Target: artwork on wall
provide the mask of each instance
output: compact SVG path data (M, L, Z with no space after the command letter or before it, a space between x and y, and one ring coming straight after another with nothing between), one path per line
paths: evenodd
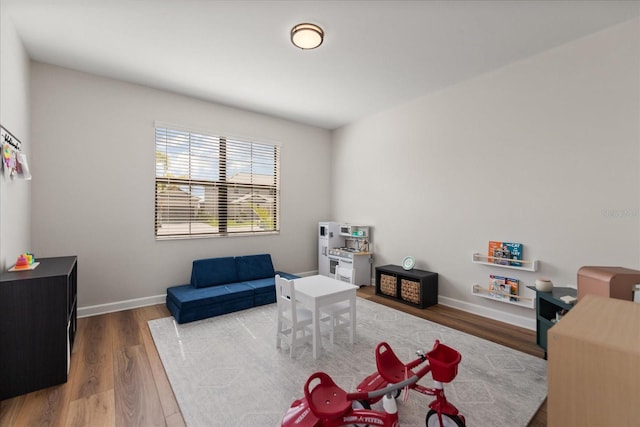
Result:
M0 124L0 141L2 145L2 167L6 178L14 178L16 177L30 180L31 176L28 165L26 155L21 151L22 146L21 142L16 137L3 127Z

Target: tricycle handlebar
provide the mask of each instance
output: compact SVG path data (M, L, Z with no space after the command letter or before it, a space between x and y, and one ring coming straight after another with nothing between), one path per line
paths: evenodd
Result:
M411 385L417 382L421 377L416 374L409 378L399 382L389 384L381 389L368 392L365 391L361 392L347 393L347 399L352 401L357 400L364 400L373 399L378 397L383 396L388 393L398 390ZM429 367L428 365L419 372L420 373L424 374L428 371ZM425 371L424 373L421 371Z

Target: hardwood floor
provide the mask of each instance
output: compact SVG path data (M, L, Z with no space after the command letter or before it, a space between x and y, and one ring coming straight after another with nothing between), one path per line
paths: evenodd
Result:
M69 378L67 383L9 399L0 402L0 426L52 426L84 427L89 426L184 426L184 421L149 331L146 321L171 315L163 304L136 309L79 319L76 338L72 354ZM542 358L544 352L536 346L534 332L439 305L422 310L374 295L374 287L363 287L358 292L359 296ZM546 427L546 401L529 425L529 427Z
M0 426L78 426L184 426L182 416L149 331L146 321L171 315L163 304L141 308L79 319L77 333L72 353L69 380L65 384L48 388L0 402Z

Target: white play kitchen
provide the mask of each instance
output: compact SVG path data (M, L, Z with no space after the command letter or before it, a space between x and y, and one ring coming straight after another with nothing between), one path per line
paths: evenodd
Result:
M338 265L343 268L350 268L354 270L354 285L361 286L371 284L371 265L373 261L370 250L371 244L371 226L344 224L336 222L327 221L319 223L318 235L319 243L319 259L318 270L319 274L331 277L335 276L335 269Z

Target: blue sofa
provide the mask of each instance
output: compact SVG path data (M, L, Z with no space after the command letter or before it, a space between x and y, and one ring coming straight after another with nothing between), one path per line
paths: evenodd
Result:
M175 286L167 288L166 305L178 323L184 323L224 314L253 307L276 302L275 285L275 274L291 279L299 277L291 274L274 270L270 254L260 254L244 256L203 259L193 261L190 284Z

